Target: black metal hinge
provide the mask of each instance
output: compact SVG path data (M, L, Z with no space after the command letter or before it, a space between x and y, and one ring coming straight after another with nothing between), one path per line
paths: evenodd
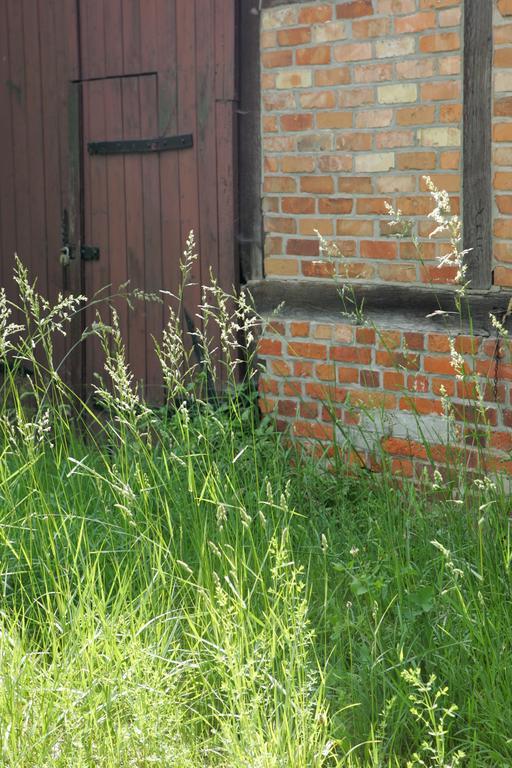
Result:
M192 134L187 134L170 137L147 139L92 142L88 142L88 151L90 155L100 155L123 154L157 152L184 149L189 148L193 146L193 138Z

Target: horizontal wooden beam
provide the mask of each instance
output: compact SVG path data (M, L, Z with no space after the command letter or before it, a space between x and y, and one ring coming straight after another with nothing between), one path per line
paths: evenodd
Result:
M265 318L271 316L332 322L347 322L347 315L354 310L353 301L370 322L378 326L410 330L458 333L474 333L478 335L489 336L495 334L490 319L491 313L500 319L506 312L512 293L472 292L462 299L461 313L457 312L454 290L410 286L359 284L345 287L345 301L342 296L343 284L332 281L307 281L261 280L250 282L246 287L252 297L256 311Z

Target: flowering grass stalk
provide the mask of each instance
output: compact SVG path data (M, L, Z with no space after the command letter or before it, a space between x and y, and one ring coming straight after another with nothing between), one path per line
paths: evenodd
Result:
M120 768L398 768L418 758L429 764L487 768L512 762L509 733L512 681L506 658L512 639L510 624L512 541L507 501L490 483L468 487L461 504L383 479L331 472L285 445L269 420L259 418L253 388L242 388L238 365L241 332L253 333L253 315L214 284L200 314L216 331L228 383L224 396L209 402L188 366L190 351L178 329L179 308L158 347L168 396L160 410L149 405L133 383L117 321L90 329L102 340L107 367L96 391L108 413L98 414L90 403L79 403L60 379L59 366L36 349L52 307L15 324L6 298L1 313L3 378L0 435L0 765L12 768ZM432 701L418 685L435 674L446 696L430 721ZM69 327L64 306L54 316L52 334ZM420 668L423 675L410 680L402 672ZM34 366L28 386L24 366L28 359ZM243 361L252 373L250 350ZM414 714L410 695L420 697ZM52 337L43 349L55 350Z

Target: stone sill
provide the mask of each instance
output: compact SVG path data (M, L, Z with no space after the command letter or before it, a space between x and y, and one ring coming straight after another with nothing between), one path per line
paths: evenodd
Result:
M429 332L472 333L479 336L493 336L496 332L490 321L490 312L501 320L512 298L512 292L492 291L470 291L462 301L461 315L457 313L453 287L411 286L372 283L374 284L352 284L348 295L353 296L358 306L363 306L363 313L370 324L382 327ZM340 291L343 284L331 281L283 280L268 279L248 282L244 288L251 293L256 311L264 318L296 319L323 322L356 322L344 314ZM429 316L438 309L447 314ZM511 317L508 328L512 326Z

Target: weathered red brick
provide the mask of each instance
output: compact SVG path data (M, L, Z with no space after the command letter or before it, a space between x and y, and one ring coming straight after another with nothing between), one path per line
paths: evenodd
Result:
M291 322L290 326L290 330L292 337L305 337L309 335L310 331L310 322Z
M401 456L416 457L425 459L428 457L426 449L424 445L416 441L401 438L391 437L383 440L381 444L384 451L390 454L395 454Z
M341 362L348 362L358 364L368 365L371 361L371 349L352 347L337 346L330 349L330 359Z
M361 255L363 258L380 259L395 259L397 255L397 245L395 242L385 241L369 241L361 241Z
M269 339L261 338L258 341L258 353L262 355L280 355L282 350L281 341Z
M420 366L420 360L419 355L411 353L380 351L379 349L376 353L376 362L380 367L413 370L418 371Z
M310 25L327 22L332 19L332 6L329 2L325 4L317 4L310 6L304 7L299 10L298 23L306 25Z
M358 344L367 345L371 345L375 343L376 334L374 329L365 327L356 327L356 340Z
M373 9L372 0L349 0L336 6L336 16L338 19L343 18L355 18L372 15L373 13Z
M326 359L327 353L327 349L325 345L315 344L316 343L290 342L288 345L288 354L292 356L297 356L315 359Z

